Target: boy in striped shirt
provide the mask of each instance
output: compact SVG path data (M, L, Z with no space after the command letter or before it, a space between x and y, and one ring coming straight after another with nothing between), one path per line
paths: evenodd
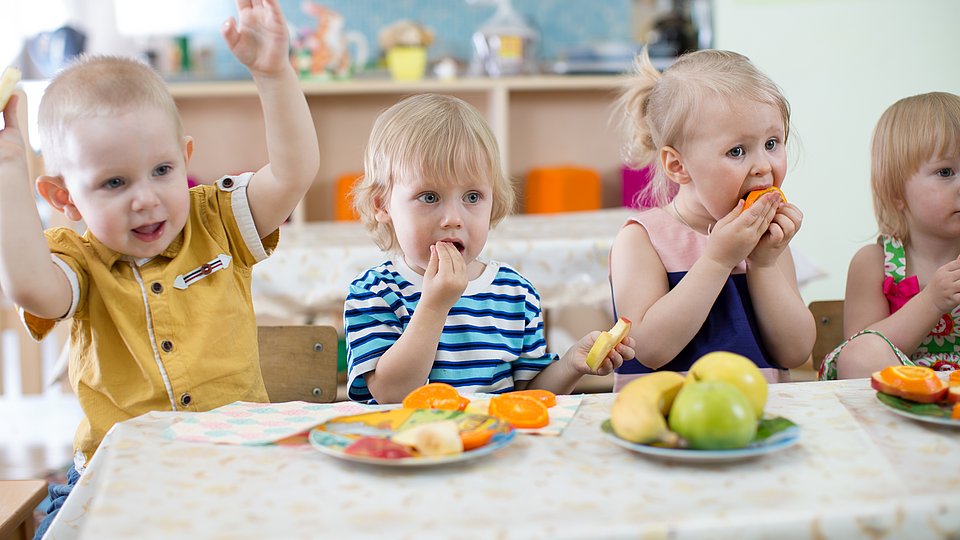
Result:
M499 393L524 388L543 388L558 393L569 393L583 374L607 374L634 355L632 338L612 350L594 371L584 361L599 332L585 336L560 358L547 352L538 292L527 280L507 264L477 259L484 246L490 226L500 221L511 209L515 198L511 183L503 174L496 140L482 115L464 101L448 96L424 94L405 99L384 112L374 125L365 154L365 175L355 188L354 203L363 224L371 231L378 246L396 256L358 276L350 286L344 313L348 363L348 394L352 400L394 403L425 382L446 382L464 393L483 392Z

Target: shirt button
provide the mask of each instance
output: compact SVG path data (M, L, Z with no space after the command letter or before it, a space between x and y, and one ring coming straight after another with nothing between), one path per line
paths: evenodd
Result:
M222 182L222 186L225 188L232 188L234 183L232 178L225 178Z
M157 282L153 282L155 283L152 283L151 288L152 292L159 294L163 291L163 287L161 283Z
M183 393L180 397L180 404L183 406L188 406L192 402L192 398L190 394L188 393Z
M161 347L164 352L168 352L172 351L173 347L173 343L169 340L165 340L161 343Z

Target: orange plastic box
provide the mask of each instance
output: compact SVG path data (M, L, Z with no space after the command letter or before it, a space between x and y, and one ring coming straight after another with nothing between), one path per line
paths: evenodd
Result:
M360 172L353 172L340 175L337 179L336 184L335 213L335 221L354 221L360 219L353 207L352 189L357 180L364 174Z
M599 172L589 168L572 166L534 168L528 173L525 196L525 213L550 213L597 210L601 207L601 186Z

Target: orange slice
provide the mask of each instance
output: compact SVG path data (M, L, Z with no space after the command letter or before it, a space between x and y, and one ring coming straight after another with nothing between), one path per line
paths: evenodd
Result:
M787 199L781 190L774 186L772 186L767 188L750 191L745 199L745 203L741 211L745 211L761 197L770 192L778 192L782 202L786 203Z
M523 395L532 397L542 402L548 408L552 407L556 405L556 395L548 390L540 389L529 389L527 390L522 390L509 392L510 395Z
M920 366L890 366L873 373L871 377L871 386L881 392L901 397L908 400L926 403L931 403L941 400L946 396L948 389L947 384L940 380L931 368Z
M459 435L462 442L464 452L486 445L492 438L495 433L495 430L486 428L465 431L461 431Z
M960 370L956 370L949 373L948 384L952 387L956 386L960 386Z
M401 404L404 408L429 409L462 410L470 400L461 397L454 387L445 383L430 383L412 390L404 399Z
M547 406L537 399L526 395L517 395L513 393L501 394L490 399L489 415L500 418L509 423L516 428L538 428L546 426L549 422L549 415Z

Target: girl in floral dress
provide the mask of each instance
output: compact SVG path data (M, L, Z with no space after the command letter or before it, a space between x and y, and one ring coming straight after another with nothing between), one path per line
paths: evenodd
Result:
M935 92L901 99L883 113L873 137L871 181L874 205L880 232L877 243L860 248L849 266L844 312L844 333L853 336L828 355L821 366L819 377L825 379L865 377L889 365L921 365L944 371L960 370L960 97L948 93Z

